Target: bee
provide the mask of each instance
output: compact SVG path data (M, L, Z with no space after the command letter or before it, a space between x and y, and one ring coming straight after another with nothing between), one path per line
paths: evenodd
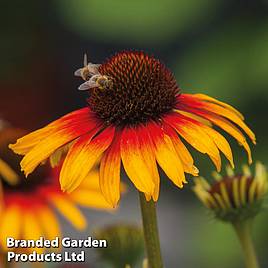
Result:
M84 67L79 69L75 71L74 75L77 76L81 77L85 82L79 86L78 90L88 90L96 88L102 89L109 88L113 85L112 81L108 76L100 74L99 70L98 69L100 66L100 64L96 64L90 63L87 62L87 56L85 53L84 58Z

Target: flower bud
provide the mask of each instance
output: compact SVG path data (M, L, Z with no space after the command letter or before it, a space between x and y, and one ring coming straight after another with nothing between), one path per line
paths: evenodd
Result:
M98 249L101 259L110 263L114 265L114 267L123 268L127 265L133 268L142 256L144 251L144 243L142 230L140 228L133 225L122 224L120 225L112 225L103 229L97 230L95 233L95 237L98 239L103 239L107 240L108 246L107 248L103 249L100 248Z
M264 165L258 162L256 164L255 175L252 174L248 166L243 166L242 169L243 170L242 174L235 174L231 168L232 167L227 166L226 171L226 176L222 176L216 172L213 173L214 183L210 184L204 178L200 177L196 178L193 190L202 203L214 213L215 217L224 221L232 222L244 221L257 215L263 207L263 197L267 192L268 188L267 173Z

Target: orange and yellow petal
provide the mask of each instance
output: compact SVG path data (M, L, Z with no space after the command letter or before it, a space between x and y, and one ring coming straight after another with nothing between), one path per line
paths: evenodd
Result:
M107 202L102 193L103 192L97 191L92 191L85 189L80 189L73 191L70 195L70 199L75 203L82 206L96 209L101 210L106 210L108 211L113 209L114 208L111 204Z
M210 127L212 127L213 124L208 120L202 117L192 113L181 110L174 110L174 111L186 116L191 118L201 123Z
M25 172L26 176L32 172L39 164L43 162L54 153L57 149L66 144L72 141L78 137L82 135L100 127L100 123L96 119L91 116L89 108L84 108L65 116L62 118L55 121L44 128L36 131L25 136L21 138L14 144L9 146L13 151L20 154L21 153L25 154L25 156L21 162L21 169Z
M188 120L190 120L193 122L208 135L215 144L218 149L224 154L229 161L232 167L234 167L233 157L231 148L229 144L225 138L218 132L212 128L197 121L191 118L188 118ZM184 118L187 119L187 116L184 115ZM181 113L179 110L178 113Z
M0 178L2 178L7 182L12 185L16 184L18 182L19 178L18 174L5 162L0 158Z
M138 190L145 193L149 195L153 195L155 186L154 182L154 178L152 174L151 170L146 162L145 156L143 154L144 150L142 148L141 142L134 128L127 127L123 129L121 138L120 143L120 148L121 156L124 168L127 174L130 179L134 184Z
M54 206L75 228L81 231L85 229L87 227L87 223L86 219L81 212L74 204L73 202L64 195L60 194L53 194L55 195L51 195L50 200L51 202Z
M118 142L120 139L120 135L116 134L113 141L111 145L104 154L101 160L100 166L99 181L100 188L106 200L114 207L116 207L118 202L120 198L120 168L121 164L120 147L120 143Z
M38 217L35 214L34 210L29 209L25 209L23 213L22 224L22 231L23 239L30 240L36 240L40 238L42 236L44 236L43 233L41 225L40 225Z
M51 126L47 126L45 127L37 130L26 135L21 138L18 139L15 144L13 144L9 145L9 148L13 150L16 153L20 155L24 155L26 154L34 148L38 143L44 139L53 132L54 127L53 129Z
M52 153L57 149L67 143L73 140L77 136L73 136L72 133L68 133L63 130L62 131L56 132L52 134L43 140L35 147L29 152L25 155L21 162L21 168L24 172L27 177L37 166L48 158L49 158Z
M10 145L10 147L15 153L19 154L24 155L30 151L41 141L46 138L53 133L65 128L69 125L78 124L83 124L92 121L92 118L90 118L90 111L88 107L74 111L56 120L44 127L28 134L17 140L18 141L14 144Z
M22 214L19 207L20 206L14 205L8 207L1 211L0 233L0 242L1 246L3 249L7 249L6 241L7 237L12 237L16 239L20 238L21 229L21 225L20 223L22 218Z
M149 123L146 125L137 127L136 130L137 138L138 136L141 146L142 153L146 163L151 173L152 179L153 177L154 186L154 190L152 194L153 195L147 194L145 194L148 202L152 197L154 201L157 201L159 196L160 184L160 178L157 166L156 160L155 149L156 149L152 138L150 134L149 127L153 123Z
M174 147L173 143L171 139L167 134L163 132L160 126L155 125L151 130L150 133L153 137L154 142L155 146L155 153L156 159L159 165L174 184L181 188L183 187L183 183L187 183L186 182L183 165Z
M61 236L61 232L59 222L56 217L55 214L49 206L42 206L42 208L37 210L36 209L36 214L39 220L43 230L46 238L50 240L52 240L56 238Z
M234 168L234 164L232 151L230 146L226 139L218 132L212 128L205 126L199 126L203 128L203 129L209 136L214 142L215 144L222 153L223 153L230 163L232 167L233 168Z
M80 205L97 209L112 210L114 209L114 207L111 203L106 200L100 188L100 173L98 169L97 168L93 168L82 182L78 188L68 195L72 201L79 205ZM119 186L119 190L122 194L126 191L126 187L122 182ZM113 190L113 188L110 189Z
M250 138L255 145L256 141L256 138L254 134L244 122L241 118L231 111L215 104L211 103L206 103L203 109L204 109L211 112L226 118L231 121L237 125L243 130L245 131L245 132Z
M197 98L202 101L206 101L217 104L226 108L232 111L238 115L236 116L239 116L243 121L244 119L244 117L237 109L230 105L224 102L218 100L214 98L204 94L199 94L201 93L197 94L192 95L192 96ZM190 96L189 94L184 94L182 95L186 95Z
M237 140L239 144L243 146L246 151L248 155L248 161L251 165L252 162L252 159L251 152L250 148L247 142L245 137L239 129L234 125L228 121L221 117L210 116L209 114L208 118L216 125L220 127L225 131L231 135Z
M201 153L208 154L215 166L216 166L217 170L221 170L221 161L219 151L214 143L204 130L203 131L195 121L182 115L178 115L178 112L173 114L165 117L165 121L177 131L179 135L185 139L188 143Z
M25 210L23 213L22 222L22 231L23 239L28 240L36 240L40 238L40 237L44 237L44 235L39 219L35 213L34 210L26 209ZM44 250L44 248L35 248L35 251L39 252L37 253L42 253Z
M227 120L220 116L213 115L202 111L196 110L192 110L192 112L194 112L200 115L201 115L212 122L214 124L222 129L236 139L240 145L242 145L246 151L248 155L248 159L249 163L252 163L251 151L249 146L244 135L243 134L236 126Z
M61 170L60 177L60 181L61 187L63 191L71 192L78 187L85 178L92 168L100 156L110 145L114 137L115 127L109 127L104 130L93 138L95 133L86 134L78 139L71 147L66 157Z
M166 125L165 126L165 132L168 134L172 141L175 149L183 165L184 172L191 174L194 176L197 176L199 172L198 168L194 165L194 161L190 153L179 137L178 135L170 126Z
M227 104L205 95L201 94L190 95L188 94L181 94L178 99L180 100L177 105L177 109L195 114L209 120L213 123L207 116L216 118L219 117L228 122L232 124L233 123L240 127L249 137L254 144L256 143L256 139L254 134L250 128L244 123L244 118L241 113L231 106Z

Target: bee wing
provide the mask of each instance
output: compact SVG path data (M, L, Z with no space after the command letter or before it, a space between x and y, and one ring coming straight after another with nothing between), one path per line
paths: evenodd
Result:
M87 65L87 61L88 62L87 58L87 54L85 52L84 55L84 61L83 59L84 67L88 66Z
M98 68L100 67L100 64L97 64L89 63L87 66L89 73L92 73L94 75L95 74L99 74Z
M78 68L80 69L77 69L74 73L75 76L82 77L82 72L83 68Z
M79 86L78 89L79 90L83 91L88 90L92 88L98 87L98 84L94 81L89 81L91 80L87 81Z

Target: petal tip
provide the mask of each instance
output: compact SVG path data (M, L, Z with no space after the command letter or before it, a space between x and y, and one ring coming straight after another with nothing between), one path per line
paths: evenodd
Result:
M16 153L16 143L14 144L9 144L8 147L10 149L14 152Z
M219 172L221 171L221 166L216 166L216 171Z
M116 209L118 206L118 202L114 202L116 203L111 203L111 207L112 209Z
M61 184L61 190L62 192L66 192L67 191L67 187L65 185Z
M118 207L119 199L115 199L113 200L109 198L108 199L105 195L104 197L107 202L111 207L112 209L116 209Z
M156 202L158 201L159 196L157 196L153 195L153 201Z

